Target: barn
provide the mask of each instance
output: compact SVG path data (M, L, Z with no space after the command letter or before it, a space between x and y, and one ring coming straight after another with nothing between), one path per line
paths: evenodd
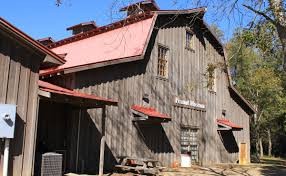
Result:
M203 19L207 8L201 8L181 10L160 10L155 1L143 1L121 9L127 13L126 19L107 25L99 27L93 22L81 23L67 29L72 30L73 36L47 44L48 48L65 58L66 63L62 65L40 70L41 80L83 93L105 97L119 101L117 106L108 106L105 110L106 116L102 117L102 109L87 108L81 113L82 121L78 126L80 139L79 144L89 144L79 148L74 152L68 151L70 157L76 159L76 165L66 162L67 172L96 173L99 167L93 163L99 163L101 132L102 124L104 120L106 143L105 147L104 170L111 170L118 160L118 156L149 157L160 161L166 166L172 166L178 163L185 164L190 160L192 164L207 165L218 163L245 163L250 162L250 119L255 113L255 109L236 89L232 82L227 65L227 56L223 45L210 29ZM45 114L47 110L43 109L38 112ZM79 114L78 110L72 114Z
M57 108L64 108L65 111L57 113L63 116L61 119L56 116L50 116L50 120L55 120L52 124L60 124L66 116L60 113L64 113L72 109L98 108L105 109L105 106L113 106L118 103L112 100L103 98L98 96L81 93L70 90L39 80L39 75L40 69L45 69L61 65L66 62L62 57L56 54L15 27L4 19L0 18L0 79L1 83L0 88L0 108L5 110L4 106L8 104L16 107L15 119L6 125L13 126L14 130L11 136L5 136L4 130L6 122L2 116L5 111L1 111L0 146L1 155L0 170L1 175L5 176L9 175L18 176L30 176L37 172L37 167L39 162L34 162L38 158L36 147L41 140L36 142L38 135L36 130L44 131L46 130L41 128L41 123L47 114L39 114L39 110L46 106L45 109L53 111L53 104ZM61 135L48 131L49 135L54 138L49 139L53 142L61 137ZM79 114L70 118L78 119ZM58 132L56 126L53 127L54 132ZM5 161L4 153L8 159ZM55 145L58 146L57 142Z
M252 105L239 93L233 84L227 65L227 55L223 45L203 20L206 8L200 8L181 10L161 10L155 2L147 0L120 9L128 15L124 19L105 26L97 26L94 21L81 23L67 28L72 31L72 36L56 42L50 37L36 41L3 19L0 19L0 81L0 106L6 104L16 105L15 131L12 138L3 138L0 142L1 159L0 171L5 173L4 154L9 151L8 175L23 176L40 175L42 158L45 153L54 152L62 155L62 170L66 172L95 174L104 170L112 170L117 163L120 156L128 156L140 158L152 158L162 162L164 166L172 167L179 163L183 166L198 165L208 165L216 163L250 163L250 119L256 112Z

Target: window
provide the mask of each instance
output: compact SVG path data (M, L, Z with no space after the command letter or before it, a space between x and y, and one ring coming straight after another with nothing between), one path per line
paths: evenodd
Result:
M214 70L209 76L209 91L214 92L216 92L216 83L217 79L216 81L217 74L216 76L216 71Z
M192 51L194 46L193 45L193 32L192 32L188 30L186 32L186 48L188 49L192 49Z
M197 163L198 161L198 129L196 128L190 128L182 127L181 130L181 153L184 154L189 154L193 163Z
M165 47L159 45L158 50L158 68L157 72L158 76L162 76L161 77L167 78L168 72L168 62L167 57L168 51L169 49Z

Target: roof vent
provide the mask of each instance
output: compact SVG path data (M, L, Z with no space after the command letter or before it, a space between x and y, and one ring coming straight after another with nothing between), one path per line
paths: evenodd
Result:
M51 37L45 37L47 38L38 39L37 41L46 46L50 44L55 42L55 40Z
M97 28L96 23L93 21L89 21L91 22L86 22L75 25L67 28L67 30L72 30L72 34L75 35L89 31Z
M154 0L143 0L145 1L141 1L137 3L131 4L127 6L120 9L120 11L125 11L127 12L127 16L135 15L140 14L145 12L156 11L160 10L160 9L157 4Z

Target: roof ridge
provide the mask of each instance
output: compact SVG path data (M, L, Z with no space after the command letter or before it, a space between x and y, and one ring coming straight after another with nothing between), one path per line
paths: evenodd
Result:
M71 43L88 38L110 31L135 23L153 17L154 13L152 12L148 12L150 13L145 13L127 18L124 19L116 22L105 25L84 33L78 34L77 35L62 39L62 40L47 45L47 47L51 49L64 45Z

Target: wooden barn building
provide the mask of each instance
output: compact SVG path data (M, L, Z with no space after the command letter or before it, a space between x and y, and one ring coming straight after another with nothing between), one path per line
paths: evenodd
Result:
M44 82L39 80L39 73L40 69L46 69L50 67L54 67L65 63L64 59L36 41L0 17L0 106L3 104L9 104L16 105L16 117L14 122L15 126L14 137L10 139L0 139L0 175L6 176L6 172L10 176L29 176L33 175L37 175L37 167L39 163L37 160L38 149L41 141L36 141L38 137L37 132L42 130L48 132L52 140L47 142L56 146L49 151L57 152L56 148L61 152L62 148L57 148L60 144L61 141L53 141L60 138L64 133L68 134L69 130L59 131L56 124L60 124L68 116L69 111L74 109L79 110L89 108L96 108L105 109L105 105L116 105L118 102L96 96L77 92ZM41 123L46 116L38 112L43 109L47 109L56 104L58 109L52 109L60 116L50 116L46 126L53 125L51 131L48 131L46 127L42 127ZM4 142L5 140L5 151L8 151L8 168L3 168L4 163L3 158ZM69 117L74 119L80 114ZM5 120L1 117L1 121ZM71 129L74 127L66 127ZM63 116L59 118L56 117Z
M17 104L16 125L14 138L10 140L9 175L18 176L40 175L42 153L55 152L63 154L63 172L85 173L96 174L104 166L104 170L112 170L119 156L126 156L152 158L161 161L164 166L174 166L177 162L187 166L190 160L192 164L205 165L223 163L250 162L250 118L256 113L251 104L241 96L232 83L231 77L227 67L227 58L223 45L212 32L203 19L206 9L202 8L183 10L160 10L156 3L151 0L137 3L121 9L128 15L125 19L105 26L97 26L95 22L86 22L67 28L72 31L73 36L56 42L50 37L36 41L31 38L4 20L0 19L0 90L0 104ZM0 140L1 157L0 170L2 174L4 141Z
M203 19L206 9L200 8L185 10L160 10L154 1L144 1L120 10L127 11L127 17L121 21L100 27L93 25L89 30L83 29L91 23L83 23L73 26L72 30L81 31L70 37L47 45L55 53L64 56L66 63L57 67L41 70L41 78L46 81L66 88L89 94L94 94L112 99L118 100L118 106L110 106L106 108L106 117L105 124L106 130L105 163L103 167L107 170L112 169L117 162L117 156L149 157L161 161L165 166L169 166L191 160L192 164L206 165L218 163L250 162L250 118L255 112L251 104L242 97L232 84L226 61L226 55L223 45L211 31ZM68 117L68 123L78 124L78 143L83 144L75 153L72 149L67 149L69 158L75 159L77 163L71 163L67 160L66 166L70 172L94 173L98 171L99 154L100 132L102 125L102 109L86 109L81 115L81 120ZM47 120L66 107L52 106L48 109L39 110L39 114L47 115ZM47 125L46 120L42 125ZM55 108L59 111L51 111Z

